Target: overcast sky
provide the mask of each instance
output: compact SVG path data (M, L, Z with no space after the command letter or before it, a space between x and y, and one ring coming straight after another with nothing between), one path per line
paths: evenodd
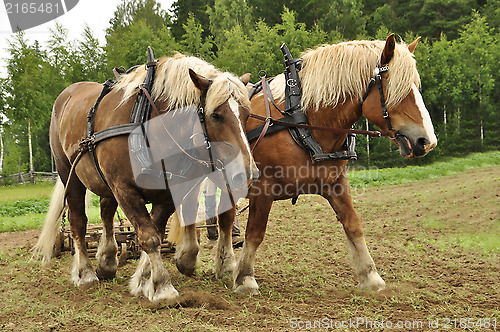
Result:
M116 8L123 0L79 0L78 4L71 10L65 14L57 18L56 21L63 25L68 30L68 40L80 39L84 29L85 24L87 23L103 46L105 39L105 29L109 27L109 22L113 15ZM11 30L11 28L4 4L0 3L0 77L6 77L6 64L5 59L9 56L6 50L8 47L8 43L7 39L12 39L14 35ZM34 40L38 40L43 47L50 38L50 30L56 24L52 21L24 31L31 44ZM169 10L174 0L158 0L164 10Z

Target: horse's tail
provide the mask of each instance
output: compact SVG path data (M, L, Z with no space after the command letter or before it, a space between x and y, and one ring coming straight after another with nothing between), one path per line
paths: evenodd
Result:
M47 264L54 255L54 249L59 233L61 221L66 208L64 203L65 197L64 198L65 188L59 176L53 190L49 206L44 225L37 243L33 249L32 249L34 257L41 257L42 261L42 264Z
M182 242L182 240L184 233L184 227L182 227L180 222L178 213L176 212L172 215L169 229L167 239L167 241L173 244L178 244Z

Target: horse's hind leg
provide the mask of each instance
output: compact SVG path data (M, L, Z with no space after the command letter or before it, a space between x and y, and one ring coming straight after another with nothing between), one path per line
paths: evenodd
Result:
M68 217L75 250L73 267L71 280L76 286L80 286L98 281L98 279L92 268L88 254L85 239L87 222L87 218L85 212L85 199L86 189L83 185L77 178L72 178L67 191Z
M372 289L377 291L385 289L385 283L378 273L373 260L369 253L363 233L361 222L353 207L350 192L348 179L343 173L338 179L336 185L332 187L331 191L324 195L328 200L335 211L343 226L345 232L354 270L358 278L359 282L358 287L363 289L367 288Z
M100 202L101 214L101 218L104 224L103 231L96 256L98 262L98 266L96 271L97 275L100 279L111 279L115 277L118 266L118 261L117 256L118 248L114 233L114 227L113 220L118 204L114 197L107 198L105 197L101 197Z

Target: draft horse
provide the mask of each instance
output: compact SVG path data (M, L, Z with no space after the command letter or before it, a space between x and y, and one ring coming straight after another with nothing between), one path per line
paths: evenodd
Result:
M310 125L348 129L363 116L388 134L399 147L402 155L409 158L422 157L436 146L437 142L430 117L419 91L420 81L413 55L418 39L409 45L402 43L396 44L394 35L390 35L386 41L353 41L318 47L302 54L302 67L299 73L302 89L301 105ZM216 273L218 277L235 267L233 273L234 291L253 294L258 293L258 286L254 276L254 268L257 249L263 240L270 210L274 201L294 198L302 194L318 194L327 199L343 226L354 270L359 282L359 287L380 290L385 288L385 283L378 273L373 260L368 251L360 219L353 208L346 168L347 160L324 161L312 163L309 154L294 141L286 129L265 136L255 148L253 154L260 171L260 177L252 186L249 192L249 215L242 254L235 266L234 256L228 256L224 243L219 243L218 249L220 254L216 255ZM328 131L312 130L313 135L324 152L340 152L347 135ZM285 78L279 74L269 85L279 108L284 109ZM221 233L229 233L235 216L235 208L220 215L219 220ZM266 113L263 94L259 93L251 101L252 112L265 117ZM380 74L388 115L384 117L380 91L369 83L375 74ZM247 124L248 131L262 124L262 120L250 119ZM272 107L271 115L275 120L281 117L281 113Z
M151 301L175 301L178 296L177 290L172 286L169 274L163 265L160 253L160 246L169 216L173 214L176 208L167 182L163 176L155 178L151 181L163 183L163 189L139 185L134 177L127 135L112 137L99 143L94 149L97 166L93 162L91 153L86 153L74 164L87 130L87 116L102 88L101 84L90 82L80 82L67 87L56 100L53 109L50 128L50 142L61 182L55 189L45 225L34 251L43 255L45 260L50 260L61 213L66 199L71 233L75 247L74 261L71 280L77 286L89 284L99 280L113 278L117 270L117 246L113 232L113 218L118 204L135 228L143 254L130 284L132 294L145 296ZM231 74L222 72L210 64L196 58L177 54L170 58L163 58L158 62L151 97L158 113L151 112L151 119L169 112L202 112L206 137L211 142L220 142L238 148L244 161L244 174L227 174L228 178L236 178L246 183L259 175L251 154L244 130L250 109L246 88L240 80ZM134 103L140 87L147 75L144 65L127 74L123 75L120 80L102 100L95 115L95 132L129 123ZM104 228L96 257L98 266L94 273L87 251L85 240L87 218L85 212L85 195L87 189L100 196L101 212ZM173 135L175 139L195 139L200 135L180 126ZM220 166L230 162L233 154L215 150ZM164 169L177 177L182 170L175 162L171 165L165 164ZM190 254L198 251L197 242L193 241ZM150 138L152 143L162 149L162 143ZM181 149L179 160L185 155L191 153ZM188 234L194 234L194 225L189 225ZM146 203L153 203L150 213L146 208ZM197 156L189 155L193 160Z

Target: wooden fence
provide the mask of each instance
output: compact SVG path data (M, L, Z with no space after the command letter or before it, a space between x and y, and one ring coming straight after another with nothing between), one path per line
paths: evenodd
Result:
M57 172L23 172L19 173L5 176L0 176L0 185L13 184L23 184L23 185L47 182L52 181L50 182L55 183L58 175Z

